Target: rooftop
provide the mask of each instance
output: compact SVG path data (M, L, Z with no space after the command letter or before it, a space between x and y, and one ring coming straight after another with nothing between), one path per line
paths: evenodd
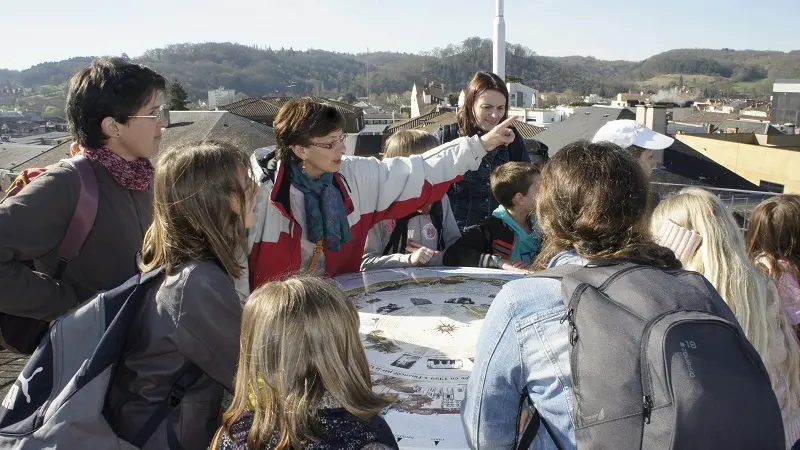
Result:
M537 126L529 123L517 121L513 124L514 128L518 131L523 138L527 140L533 139L533 138L546 130L546 128Z
M221 106L220 109L245 117L258 117L275 116L283 105L295 97L266 97L259 97L249 98ZM311 98L318 102L327 104L337 109L341 114L346 115L359 114L363 110L355 106L340 102L319 97L311 96Z
M751 120L726 119L719 124L717 128L721 131L724 131L732 129L738 129L737 133L750 133L766 135L777 134L783 134L782 132L771 125L768 121L764 122Z
M170 126L164 130L161 146L162 149L195 141L212 140L227 141L248 151L252 151L257 148L275 145L275 135L271 127L225 111L170 111ZM73 141L69 140L46 151L16 168L16 170L37 167L45 167L55 163L62 159L70 157L70 146Z
M701 111L676 121L681 123L710 124L717 127L726 120L739 118L737 114L716 112L711 112Z
M626 108L617 108L592 106L587 108L576 109L575 113L563 122L554 124L545 130L536 134L536 139L546 145L551 156L568 144L582 139L591 140L599 129L609 121L621 119L630 119L635 120L635 113Z
M436 109L436 105L430 105L433 106L433 110L415 118L393 124L386 128L386 133L393 134L400 131L422 127L428 124L438 117L445 114L453 112L447 111L439 111Z
M11 171L16 171L16 168L50 150L52 146L0 142L0 169Z

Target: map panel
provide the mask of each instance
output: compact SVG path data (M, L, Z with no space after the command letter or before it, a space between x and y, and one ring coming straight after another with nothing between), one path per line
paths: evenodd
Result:
M483 320L495 296L506 282L523 277L519 274L489 269L463 268L408 268L349 274L335 278L358 309L361 321L360 332L372 373L374 391L398 395L399 402L384 410L384 416L395 434L401 449L467 449L460 417L460 407L473 364L477 340Z

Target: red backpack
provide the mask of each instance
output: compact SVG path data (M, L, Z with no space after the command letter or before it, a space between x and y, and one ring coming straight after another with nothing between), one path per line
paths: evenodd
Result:
M64 161L75 167L80 179L80 192L76 207L64 238L58 248L59 263L52 276L55 280L60 278L68 262L75 258L79 253L94 224L98 207L98 189L96 176L88 160L82 155L78 155ZM49 327L49 323L41 320L10 315L0 312L0 347L22 354L31 354L36 348ZM46 171L46 168L35 168L24 170L14 181L7 191L6 198L16 195L36 178Z

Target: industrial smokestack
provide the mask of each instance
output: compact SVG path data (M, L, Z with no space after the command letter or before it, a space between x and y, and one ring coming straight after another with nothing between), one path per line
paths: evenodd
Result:
M496 15L494 23L493 50L493 72L504 81L505 79L505 26L504 15L503 0L496 0Z

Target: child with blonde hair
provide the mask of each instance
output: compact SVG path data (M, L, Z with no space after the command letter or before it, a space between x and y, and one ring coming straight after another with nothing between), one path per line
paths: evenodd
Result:
M768 372L783 414L787 448L791 448L800 438L800 350L783 309L774 283L761 273L748 258L743 234L739 229L730 213L715 194L700 188L685 188L661 201L655 210L651 224L651 230L658 238L659 243L676 250L685 269L695 271L706 277L726 302L740 323L747 337L760 355ZM673 239L682 232L699 234L694 244L687 248L679 244L682 239Z
M378 413L395 399L373 393L368 362L359 335L360 320L357 311L343 292L329 281L311 277L294 277L283 281L269 282L254 292L246 303L243 315L239 361L232 404L223 416L223 424L212 444L212 450L250 450L343 449L378 450L398 447L389 427Z
M460 238L461 234L449 204L449 198L445 197L399 220L385 220L371 227L367 237L361 267L362 271L383 268L397 268L413 266L442 266L443 253L449 246ZM384 158L405 157L422 154L440 144L432 134L419 130L405 130L394 134L387 140Z

